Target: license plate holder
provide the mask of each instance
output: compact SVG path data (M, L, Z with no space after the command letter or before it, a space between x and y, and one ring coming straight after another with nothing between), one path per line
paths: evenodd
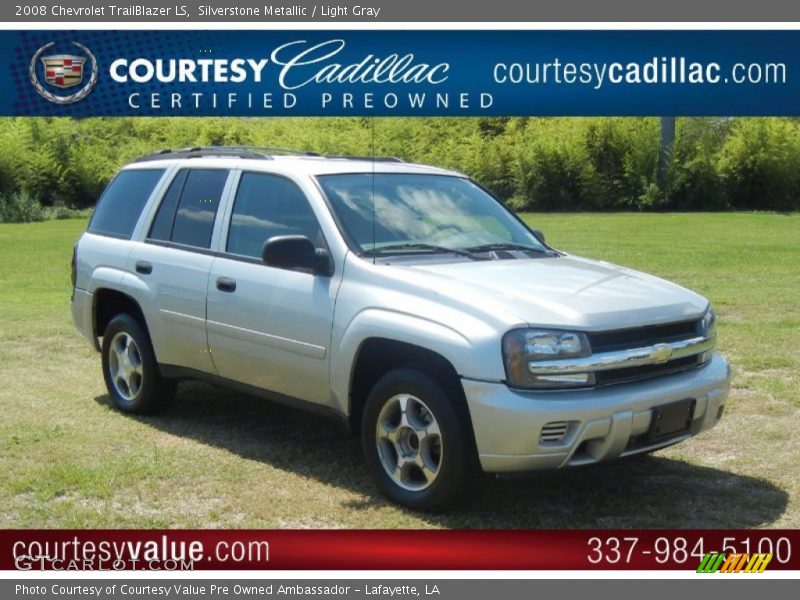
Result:
M694 417L696 403L696 399L687 399L652 408L652 417L648 437L651 442L658 442L681 434L689 431Z

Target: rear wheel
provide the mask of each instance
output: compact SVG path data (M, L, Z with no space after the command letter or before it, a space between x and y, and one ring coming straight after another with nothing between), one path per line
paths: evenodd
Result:
M412 508L431 510L440 509L452 504L468 480L473 462L473 454L466 414L460 402L423 372L414 369L404 368L390 371L376 383L366 402L362 423L362 445L369 470L380 490L392 501Z
M110 321L103 335L102 356L102 366L107 389L115 404L119 409L130 413L145 414L152 413L167 407L173 398L176 388L176 382L161 377L149 339L140 323L128 314L119 314Z

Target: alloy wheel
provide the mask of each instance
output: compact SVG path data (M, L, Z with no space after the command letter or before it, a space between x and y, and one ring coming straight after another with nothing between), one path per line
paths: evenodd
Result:
M119 395L126 400L131 401L135 399L140 392L143 382L143 362L139 348L132 336L125 332L119 332L114 337L109 347L108 364L112 383Z
M376 433L376 441L379 458L384 470L397 485L409 491L422 491L431 486L437 478L442 464L443 450L442 438L438 423L433 413L423 401L411 394L399 394L390 398L384 405L377 420Z

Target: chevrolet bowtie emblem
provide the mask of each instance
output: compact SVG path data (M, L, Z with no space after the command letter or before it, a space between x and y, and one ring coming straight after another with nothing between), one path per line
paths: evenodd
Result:
M649 355L649 359L653 361L656 364L667 362L671 358L673 353L673 349L669 345L665 344L656 344L653 348Z

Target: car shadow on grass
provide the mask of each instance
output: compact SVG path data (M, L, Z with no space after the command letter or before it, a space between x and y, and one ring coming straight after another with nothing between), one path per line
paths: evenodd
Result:
M464 501L444 514L413 513L433 525L451 528L746 528L770 525L785 512L789 494L766 480L653 455L619 460L587 467L534 473L523 477L497 478L487 475L477 477ZM377 493L365 470L358 439L331 420L201 383L182 383L170 411L158 416L130 417L167 433L229 451L237 455L353 492L357 497L341 508L355 511L388 508L398 510ZM95 399L100 405L111 405L110 398L106 394Z

